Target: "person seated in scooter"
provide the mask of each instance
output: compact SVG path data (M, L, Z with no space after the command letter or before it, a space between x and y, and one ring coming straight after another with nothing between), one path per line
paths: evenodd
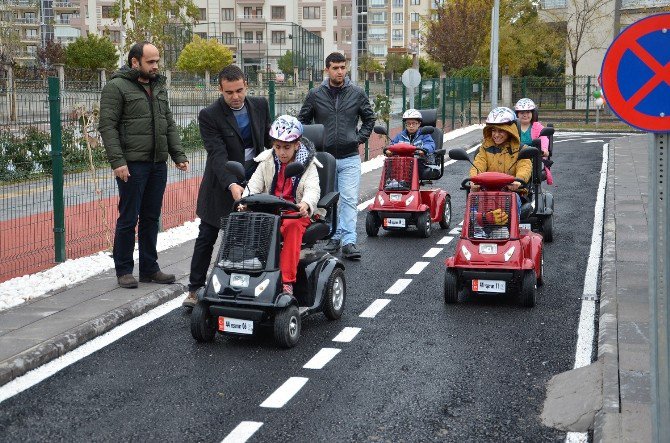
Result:
M497 107L492 110L487 117L483 133L484 139L473 161L474 166L470 170L470 178L484 172L498 172L508 174L521 179L528 183L532 173L532 165L529 159L516 159L521 148L519 135L516 123L516 115L512 110L506 107ZM517 192L517 207L521 208L521 201L519 193L524 194L528 192L524 189L519 190L521 183L516 180L507 186L509 190ZM471 183L471 191L475 192L481 189L477 184ZM496 208L504 213L503 208ZM502 217L499 213L498 220Z
M520 124L520 138L521 144L530 146L533 139L540 138L541 142L541 148L547 184L553 184L553 177L549 168L553 162L549 159L549 139L545 136L540 137L540 133L544 127L538 120L538 112L535 104L530 98L522 98L516 104L514 108Z
M315 158L314 145L307 139L302 138L303 126L296 118L288 115L282 115L272 123L269 134L272 140L272 149L263 152L253 159L259 164L250 179L243 195L262 193L269 193L294 203L300 208L299 213L302 217L293 219L283 218L280 230L283 241L282 249L280 253L280 266L284 293L293 294L293 285L296 281L297 270L303 234L312 221L310 217L325 216L324 209L316 209L320 196L320 187L317 166L321 166ZM299 176L285 179L284 174L287 164L298 161L304 165L304 172Z
M419 165L420 177L428 176L431 169L440 169L435 164L435 142L430 134L423 134L420 128L423 118L421 112L416 109L409 109L404 112L402 117L405 128L391 140L391 144L404 143L408 143L421 150L421 158L419 158Z

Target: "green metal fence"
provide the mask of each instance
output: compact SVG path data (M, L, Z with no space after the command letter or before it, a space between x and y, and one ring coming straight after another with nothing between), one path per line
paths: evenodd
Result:
M54 78L22 78L11 83L0 75L0 281L47 268L60 261L111 249L116 215L117 196L116 185L108 165L97 129L97 120L102 78L89 73L88 77L82 74L70 80ZM179 225L195 217L195 204L206 157L200 137L197 119L199 111L219 98L215 75L208 83L205 78L173 72L169 89L171 108L181 134L182 143L191 163L191 172L186 173L170 168L162 218L163 229ZM424 79L415 91L415 107L438 109L438 126L446 131L482 121L489 109L488 85L461 78ZM402 129L401 114L409 105L409 91L398 81L366 81L363 85L378 111L378 124L386 125L392 137ZM268 97L272 115L297 114L310 87L321 81L300 81L296 84L269 82L250 78L248 95ZM527 79L512 80L513 97L530 96L543 108L565 108L571 89L565 79ZM374 133L367 144L361 147L361 158L366 159L381 155L385 140ZM588 85L578 82L579 98L588 97Z

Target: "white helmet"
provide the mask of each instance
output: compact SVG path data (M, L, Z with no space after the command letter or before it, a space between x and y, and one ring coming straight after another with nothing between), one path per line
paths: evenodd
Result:
M514 106L515 111L531 111L536 109L536 105L535 104L531 99L527 98L522 98L516 103L515 108Z
M515 122L517 117L515 113L510 109L506 107L496 107L489 113L486 119L486 124L505 124Z
M292 142L300 138L303 133L303 125L295 117L288 115L280 115L272 124L269 133L270 137L274 139L286 142Z
M417 120L422 121L423 119L421 112L416 109L409 109L404 112L402 116L402 120L412 119L416 119Z

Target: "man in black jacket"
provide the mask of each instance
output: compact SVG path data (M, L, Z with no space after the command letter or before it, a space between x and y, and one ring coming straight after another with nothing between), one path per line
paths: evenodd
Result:
M189 287L189 294L182 304L187 307L193 307L197 301L195 293L197 289L205 285L207 272L210 264L214 245L217 239L220 227L220 219L231 212L233 202L241 198L244 188L236 183L236 178L225 171L224 167L228 160L244 163L248 179L253 172L255 163L252 159L270 145L269 132L271 121L267 99L260 97L246 97L247 86L242 70L234 65L229 65L220 72L218 78L221 97L214 103L200 111L198 120L201 135L207 154L205 169L199 191L196 212L201 220L191 263Z
M337 231L325 247L328 252L337 252L342 244L342 255L348 259L360 259L361 253L356 244L356 225L361 167L359 152L359 145L365 143L372 131L376 118L368 98L363 89L353 84L346 76L346 59L340 52L333 52L325 60L327 77L321 85L309 91L298 117L299 121L304 124L316 123L325 125L324 149L336 158L337 168L336 188L340 193ZM358 130L359 117L363 125Z

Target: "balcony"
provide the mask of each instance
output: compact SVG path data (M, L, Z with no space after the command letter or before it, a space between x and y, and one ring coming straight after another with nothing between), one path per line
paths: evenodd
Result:
M264 54L267 50L267 43L263 42L251 42L243 41L241 45L241 50L245 56L249 54L249 55L260 54Z
M4 4L14 9L18 8L23 9L37 9L39 5L38 1L32 0L5 0Z
M32 27L36 27L40 24L37 18L27 18L23 17L25 18L17 18L12 22L18 25Z
M20 37L20 41L25 43L26 42L30 43L39 42L40 40L40 36L38 35L25 35Z
M567 8L567 0L541 0L541 4L540 2L541 9L562 9Z
M60 10L65 9L72 10L76 9L76 10L80 9L80 4L67 1L65 2L53 2L52 6L54 10Z
M64 17L57 17L53 19L54 26L55 25L70 25L80 20L80 16L76 15L78 16Z
M241 22L254 23L265 23L265 17L262 15L255 15L251 14L253 15L239 15L237 16L237 20Z

